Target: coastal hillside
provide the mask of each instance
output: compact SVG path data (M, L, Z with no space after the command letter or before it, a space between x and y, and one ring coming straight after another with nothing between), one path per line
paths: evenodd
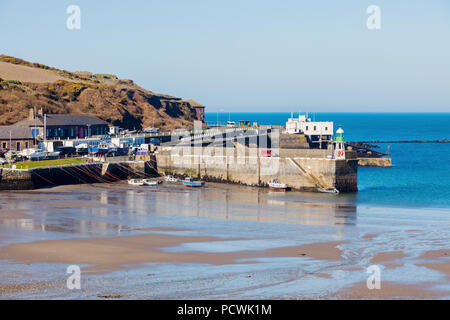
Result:
M130 80L125 80L109 74L95 74L88 72L70 72L4 55L0 55L0 125L10 125L27 117L31 108L42 109L45 114L89 114L100 118L114 125L129 129L138 129L149 126L153 126L168 130L190 126L195 117L195 111L188 101L168 95L158 94L142 88Z

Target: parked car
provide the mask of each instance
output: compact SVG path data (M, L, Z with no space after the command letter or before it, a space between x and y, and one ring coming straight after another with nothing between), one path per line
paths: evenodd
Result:
M69 156L67 157L75 156L77 153L77 151L75 147L66 146L56 147L56 151L60 152L60 157L64 157Z
M17 152L13 150L10 150L8 151L4 154L5 158L10 159L16 159L18 157L18 153Z

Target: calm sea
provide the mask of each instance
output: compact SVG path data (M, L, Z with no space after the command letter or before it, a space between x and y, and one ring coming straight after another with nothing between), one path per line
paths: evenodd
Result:
M376 206L413 207L450 208L450 143L379 143L379 151L385 151L389 148L393 163L393 168L359 168L358 181L359 191L352 200L358 204ZM318 113L309 115L317 121L333 121L336 129L341 124L345 132L346 141L366 141L437 140L450 139L450 113L424 113L420 114L414 113ZM273 125L284 125L291 113L206 113L206 122L220 122L246 120L260 124ZM298 112L293 115L298 117Z

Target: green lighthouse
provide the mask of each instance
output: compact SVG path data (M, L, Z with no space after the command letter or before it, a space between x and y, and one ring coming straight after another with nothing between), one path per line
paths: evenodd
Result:
M342 142L346 141L344 139L344 131L341 127L340 125L339 128L336 132L336 137L335 141L338 142Z
M334 159L340 160L344 160L345 158L345 150L344 135L344 131L340 126L338 130L336 132L336 138L334 144Z

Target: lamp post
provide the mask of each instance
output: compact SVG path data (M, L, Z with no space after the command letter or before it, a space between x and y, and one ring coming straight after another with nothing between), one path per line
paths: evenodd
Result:
M44 116L44 130L43 134L44 142L46 141L47 136L46 132L47 128L46 127L46 113Z

